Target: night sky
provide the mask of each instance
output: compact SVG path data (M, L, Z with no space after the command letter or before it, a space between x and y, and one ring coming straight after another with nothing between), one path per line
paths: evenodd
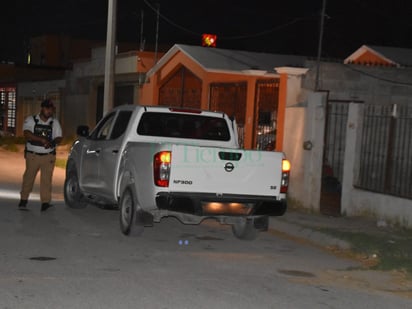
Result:
M117 0L117 41L140 43L141 23L141 14L143 10L143 34L147 49L154 44L156 36L156 7L159 6L160 16L158 39L158 45L171 46L176 43L196 45L200 45L202 33L218 34L217 47L221 48L312 56L317 56L322 0L282 0L253 1L211 0L207 1L137 0ZM64 34L104 41L106 37L107 21L107 0L66 0L62 1L36 0L16 0L1 3L0 33L2 40L0 47L0 61L22 61L30 37L47 33ZM324 29L322 56L326 58L345 58L363 44L412 48L412 0L326 0L326 15Z

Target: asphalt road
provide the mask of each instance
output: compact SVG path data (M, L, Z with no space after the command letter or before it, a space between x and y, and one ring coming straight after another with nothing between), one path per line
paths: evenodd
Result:
M234 237L229 226L223 226L213 221L206 221L196 226L184 225L172 218L168 218L151 228L147 228L141 237L126 237L119 232L118 211L100 209L92 205L82 210L68 209L59 196L59 190L54 193L54 208L42 213L36 191L29 205L30 211L19 211L17 207L20 176L16 161L12 176L4 176L9 165L2 161L0 172L0 309L23 308L241 308L412 308L412 300L388 288L391 277L381 273L354 271L362 265L358 261L336 256L325 250L279 235L272 230L261 234L256 241L241 241ZM56 179L56 189L62 184L58 175ZM21 159L2 157L10 162Z
M372 307L377 308L410 308L412 301L387 293L374 291L368 287L367 282L353 282L346 270L358 266L358 262L336 257L322 250L281 238L269 232L261 234L258 240L250 242L241 241L234 238L229 227L208 221L198 226L183 225L173 218L169 218L151 228L146 229L143 235L137 238L124 237L119 231L117 211L103 210L92 206L82 210L72 210L65 207L62 202L55 203L55 208L41 214L36 204L31 211L23 212L16 209L14 199L0 199L1 222L0 227L0 290L1 308L348 308Z

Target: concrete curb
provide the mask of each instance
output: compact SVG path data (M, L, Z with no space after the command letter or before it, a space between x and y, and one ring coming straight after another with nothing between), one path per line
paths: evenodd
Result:
M280 219L276 218L270 218L269 229L293 236L294 237L304 239L312 243L322 246L330 247L334 247L343 250L347 250L351 249L351 244L348 242L340 239L312 229L307 227L302 226L296 223L286 222Z

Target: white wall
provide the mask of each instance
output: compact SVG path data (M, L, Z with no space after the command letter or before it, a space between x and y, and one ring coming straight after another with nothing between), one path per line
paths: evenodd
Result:
M323 142L325 123L325 106L327 98L325 93L329 93L329 99L356 100L371 104L385 104L409 102L412 95L412 87L408 86L412 81L412 69L408 68L399 69L395 68L348 66L338 63L322 63L320 73L322 92L313 92L315 77L314 62L312 68L305 75L295 76L285 69L283 71L289 74L287 88L287 103L285 116L284 151L287 157L291 162L291 175L288 195L290 203L316 212L320 210L320 195L322 170ZM360 163L360 156L363 113L363 104L350 103L346 133L346 138L342 187L341 208L342 215L353 216L367 216L405 227L412 227L412 200L361 190L353 187L357 180ZM302 145L312 145L311 150L304 150Z
M295 106L291 104L286 108L285 121L284 151L291 164L290 184L288 194L290 201L295 205L315 211L319 211L320 199L322 162L323 152L323 141L325 122L325 115L326 93L309 93L305 102L295 102ZM290 90L294 90L288 87L288 96Z
M412 95L412 68L401 68L376 66L346 65L342 63L320 62L320 89L330 92L330 99L359 100L372 104L381 104L408 103ZM306 65L310 69L304 77L302 85L302 89L314 89L316 69L316 62L308 61Z
M17 87L17 93L19 98L19 102L24 102L24 104L19 106L20 112L19 110L20 116L24 118L29 115L38 113L40 110L40 102L46 98L51 98L54 102L56 109L55 113L55 117L61 121L62 117L62 109L61 94L62 90L66 87L66 80L51 80L49 81L27 82L19 83Z
M102 76L104 75L105 59L105 47L101 47L92 49L92 56L90 60L84 61L79 61L74 63L72 75L79 77ZM122 74L137 73L137 67L139 58L137 52L129 52L129 53L116 54L115 65L115 74Z
M394 224L405 227L412 227L412 200L361 190L354 187L358 175L361 144L360 142L362 134L363 105L351 103L349 107L348 122L346 136L344 167L342 189L341 208L342 214L350 216L365 215Z
M326 103L326 94L318 92L319 93L308 93L306 101L292 103L286 108L285 121L284 151L292 166L288 196L291 204L319 213L322 169L323 141L325 122L324 107ZM341 213L345 216L366 216L380 220L385 220L387 223L412 228L412 200L362 190L354 187L358 176L361 144L363 111L363 104L350 103L347 124L341 204ZM313 148L305 150L303 146L305 142Z

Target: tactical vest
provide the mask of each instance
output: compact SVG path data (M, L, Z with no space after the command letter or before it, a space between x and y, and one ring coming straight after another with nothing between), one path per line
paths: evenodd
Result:
M53 125L53 119L49 124L43 125L45 124L39 124L39 120L33 115L33 118L35 122L35 124L33 132L34 135L39 136L45 138L49 141L51 142L53 139L52 135ZM44 145L40 142L34 141L30 141L30 144L37 146L42 146Z

